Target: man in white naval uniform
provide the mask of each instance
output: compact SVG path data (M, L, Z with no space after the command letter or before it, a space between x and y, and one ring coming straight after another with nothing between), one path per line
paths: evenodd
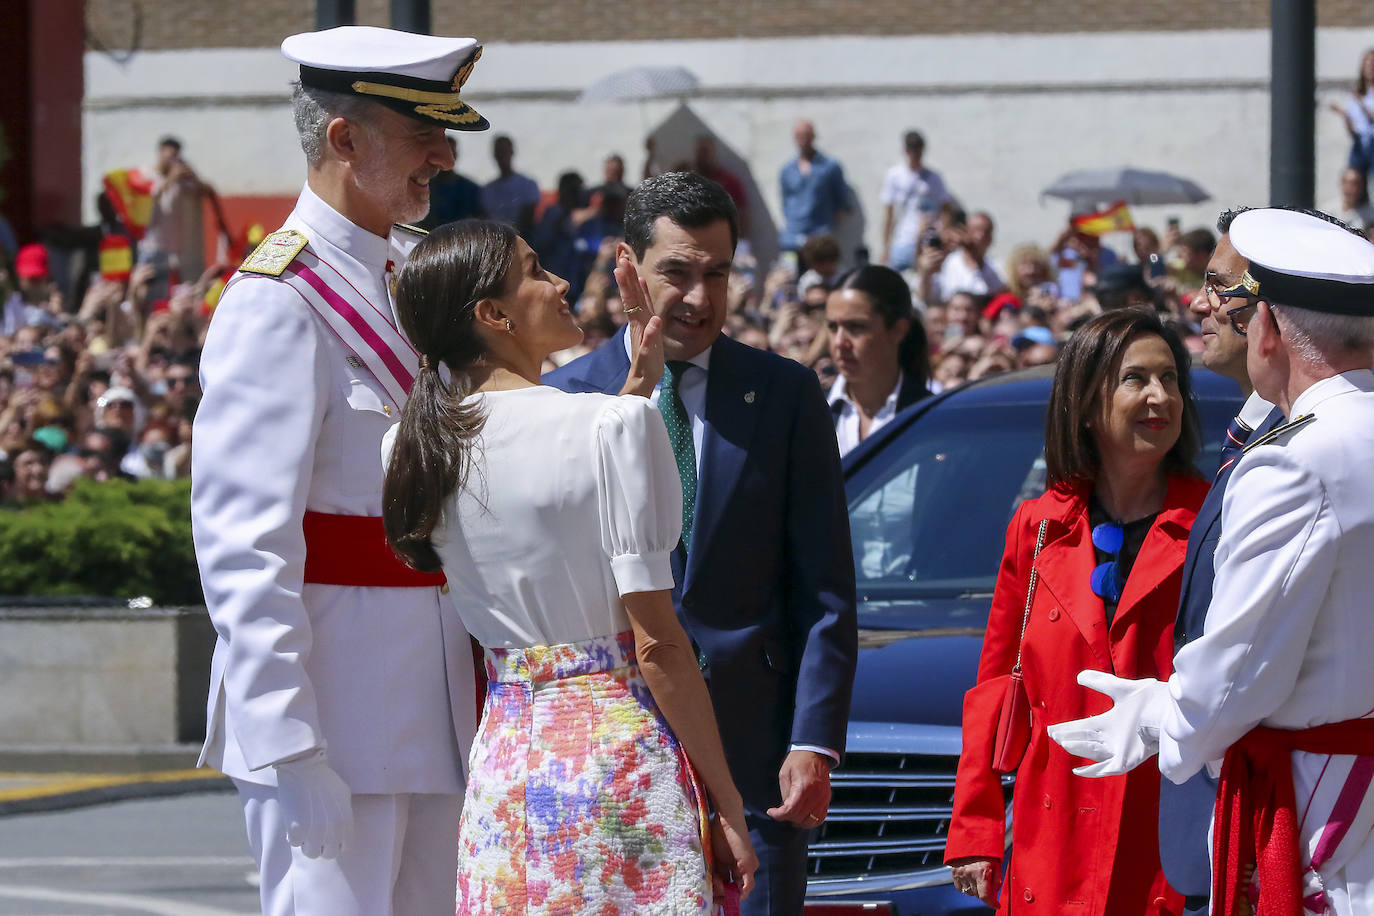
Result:
M422 233L393 225L422 218L428 210L428 180L454 164L444 129L485 129L486 122L457 98L481 50L475 41L354 27L289 37L281 50L302 67L292 104L309 172L294 213L248 259L219 302L201 358L204 395L194 426L192 511L195 542L207 604L218 635L212 668L206 744L200 761L233 777L244 807L250 844L259 866L264 914L451 914L465 762L475 727L474 678L468 637L441 593L442 577L415 573L391 554L381 526L381 438L400 414L418 359L396 326L387 283Z
M1245 447L1224 496L1214 591L1201 636L1178 652L1170 681L1130 681L1084 671L1078 681L1113 697L1114 709L1099 716L1050 727L1050 735L1070 752L1099 762L1088 776L1125 772L1157 750L1162 774L1177 783L1222 760L1213 828L1213 913L1232 916L1255 891L1249 866L1255 866L1258 914L1334 913L1343 916L1374 913L1374 631L1370 614L1374 582L1374 388L1374 246L1339 227L1300 213L1268 209L1243 212L1231 225L1230 241L1250 265L1239 284L1226 292L1228 321L1247 338L1248 370L1257 392L1281 408L1289 422Z

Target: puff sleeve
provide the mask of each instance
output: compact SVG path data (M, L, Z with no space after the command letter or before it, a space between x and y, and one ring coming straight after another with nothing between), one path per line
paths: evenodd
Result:
M595 427L596 468L602 547L609 559L619 594L672 589L673 583L670 555L680 539L682 523L682 492L675 459L661 415L646 398L634 396L612 397L598 415Z

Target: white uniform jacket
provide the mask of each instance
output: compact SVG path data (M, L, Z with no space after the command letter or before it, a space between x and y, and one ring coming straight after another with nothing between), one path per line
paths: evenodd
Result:
M212 666L206 740L200 761L238 779L273 785L272 763L320 746L353 792L362 794L461 793L475 721L470 643L454 610L436 588L366 588L302 583L306 547L301 525L304 512L380 516L383 473L379 443L403 406L391 401L384 388L292 287L274 277L247 275L237 279L220 300L208 334L201 363L204 396L194 425L192 515L195 544L207 605L218 635ZM354 225L306 187L285 226L305 235L314 254L329 264L394 322L385 273L390 260L398 270L417 238L400 231L385 240Z
M1257 725L1293 730L1370 716L1374 711L1374 493L1374 373L1359 369L1321 381L1302 393L1291 406L1290 421L1312 413L1312 421L1247 450L1236 466L1224 498L1214 592L1201 636L1178 652L1160 739L1159 769L1177 784L1223 756L1229 747ZM1294 752L1293 763L1306 896L1321 890L1335 914L1374 913L1374 760Z

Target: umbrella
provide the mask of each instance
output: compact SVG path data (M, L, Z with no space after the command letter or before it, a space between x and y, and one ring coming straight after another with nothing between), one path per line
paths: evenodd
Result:
M1174 204L1190 204L1210 199L1210 195L1192 180L1164 172L1152 171L1124 167L1118 168L1081 170L1067 173L1041 192L1041 195L1060 198L1091 207L1100 202L1122 201L1137 205Z
M696 75L686 68L678 66L640 66L617 71L598 80L585 89L578 97L578 102L632 101L668 97L677 97L689 94L700 85Z

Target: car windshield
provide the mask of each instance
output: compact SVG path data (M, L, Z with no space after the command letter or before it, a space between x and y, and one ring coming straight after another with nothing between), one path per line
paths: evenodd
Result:
M1046 469L1043 455L1045 406L987 402L966 406L938 404L882 446L849 482L850 523L860 605L860 626L882 628L948 626L957 617L966 626L977 605L977 616L985 617L1002 554L1006 526L1019 503L1045 492ZM1198 401L1203 430L1223 431L1240 402L1221 398ZM1200 471L1209 478L1215 471L1221 438L1207 435L1199 460Z
M1044 492L1043 411L1011 406L979 406L932 411L886 446L882 472L851 500L850 519L859 591L867 597L957 597L991 593L1002 550L1002 534L1017 504Z

